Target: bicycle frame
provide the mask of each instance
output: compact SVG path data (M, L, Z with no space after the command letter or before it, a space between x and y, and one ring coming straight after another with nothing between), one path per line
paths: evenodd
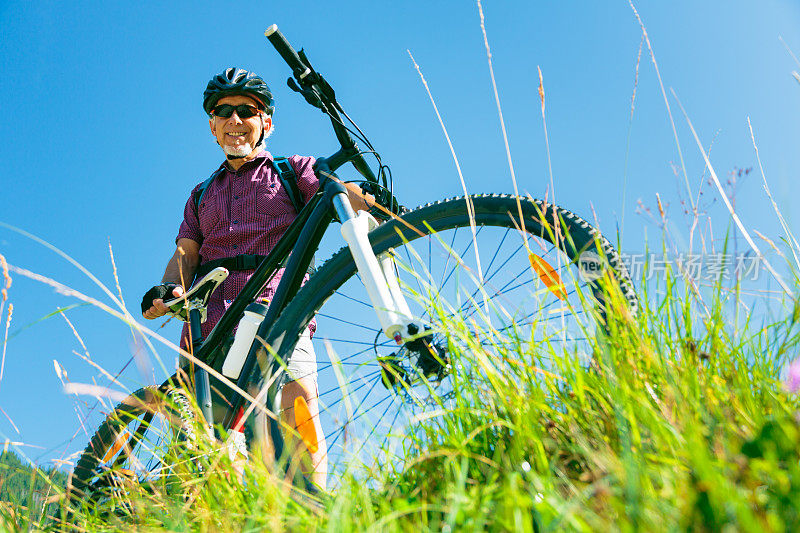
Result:
M334 199L339 194L347 194L347 190L335 176L334 170L349 162L369 182L378 184L378 180L366 163L362 154L341 118L340 112L345 113L336 101L332 88L311 68L303 54L302 60L274 25L267 33L268 38L293 69L296 78L305 89L297 89L308 99L317 99L320 108L328 115L341 149L327 158L318 158L313 170L319 181L319 190L298 215L273 249L254 272L247 283L195 354L200 359L211 363L217 371L222 364L222 353L224 345L248 304L258 297L268 281L278 270L288 255L284 272L274 295L269 304L267 313L256 334L260 339L273 339L271 329L279 315L297 293L322 238L335 216ZM264 374L258 364L258 353L265 348L258 342L253 342L236 383L241 390L247 390L252 383L260 383ZM226 431L231 428L244 401L242 396L232 390L227 397L229 406L223 420L223 427ZM206 390L197 392L199 400L209 395L208 380L199 380ZM273 357L272 368L266 372L267 377L279 369L279 363ZM265 402L271 407L275 407L275 394L273 390ZM282 447L282 443L273 443L279 451ZM270 424L278 424L277 420L270 418Z
M257 332L259 338L266 339L275 320L300 288L304 277L323 236L334 219L333 199L336 194L347 194L346 188L339 182L332 179L333 174L327 171L321 171L316 173L320 181L319 190L290 226L273 249L254 272L237 297L206 339L195 352L195 357L211 363L218 371L224 358L220 357L226 342L247 305L257 298L270 278L278 271L287 255L288 260L276 291L269 304L267 313ZM236 384L245 391L249 384L260 381L260 371L257 354L264 347L255 341L248 354ZM233 390L228 397L229 405L223 423L224 429L229 430L244 399ZM198 401L206 394L198 389Z

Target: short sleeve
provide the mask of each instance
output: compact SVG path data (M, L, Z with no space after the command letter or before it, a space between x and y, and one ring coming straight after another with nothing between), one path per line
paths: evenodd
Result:
M197 211L194 204L194 193L200 188L201 184L198 184L192 191L185 205L183 220L180 226L179 231L175 239L176 243L180 238L188 238L202 245L203 239L200 227Z
M319 181L314 173L313 166L315 162L315 158L311 157L306 157L295 155L289 158L290 163L294 169L297 177L297 184L300 191L303 196L305 203L309 202L311 198L317 191L319 187Z

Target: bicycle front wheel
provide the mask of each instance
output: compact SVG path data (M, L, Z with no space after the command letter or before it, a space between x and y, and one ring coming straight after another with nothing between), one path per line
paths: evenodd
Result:
M426 411L444 409L455 391L448 374L469 361L453 361L447 352L458 349L460 334L484 339L482 348L491 354L501 339L522 343L527 351L544 347L576 353L587 361L592 358L590 340L597 325L604 323L609 286L617 287L621 303L634 315L638 305L630 278L614 247L583 219L552 204L505 195L471 195L472 215L466 198L456 198L423 206L376 228L369 236L375 254L391 253L395 259L400 284L414 314L431 328L427 341L435 348L433 357L399 346L383 335L348 249L344 248L322 265L279 317L275 326L279 356L286 358L306 325L316 316L317 326L314 343L318 364L320 419L327 447L330 482L355 462L370 467L403 462L403 439L418 429Z

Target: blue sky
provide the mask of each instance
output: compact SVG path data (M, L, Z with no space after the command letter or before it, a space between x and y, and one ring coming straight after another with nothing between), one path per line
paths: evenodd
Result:
M112 244L124 299L135 313L142 293L161 278L189 191L222 161L201 108L201 94L210 75L233 65L258 71L271 83L277 98L276 131L268 146L274 154L327 155L337 148L328 123L284 85L289 72L262 34L274 22L297 48L305 47L315 67L332 83L341 101L392 168L398 197L409 206L462 192L452 158L426 93L406 51L410 50L424 72L450 134L470 192L510 192L512 188L475 2L465 1L414 2L396 2L293 2L184 2L1 2L3 37L0 43L0 93L8 111L1 131L0 156L7 166L0 179L0 221L21 228L64 250L111 287L115 284L108 249ZM519 190L542 198L550 181L538 93L538 66L543 72L550 153L558 203L591 219L593 208L603 231L613 235L625 214L622 249L643 251L646 237L657 238L661 231L636 212L637 199L652 207L659 192L676 229L686 227L680 207L686 188L673 170L679 155L648 49L642 51L633 121L630 112L641 30L627 1L540 2L485 0L486 25ZM787 0L638 2L672 107L689 181L696 192L704 169L702 158L669 89L675 90L693 123L720 176L757 165L747 125L750 116L769 183L791 225L797 221L800 123L800 85L790 74L800 69L779 39L800 55L800 6ZM52 361L57 360L74 382L90 382L99 372L75 354L85 352L63 317L35 321L74 300L15 274L9 296L14 309L0 390L0 405L17 427L0 413L0 439L26 443L19 451L43 463L76 452L86 444L72 398L64 395ZM43 246L0 226L0 251L12 265L42 274L108 303L108 298L82 273ZM95 362L114 374L130 359L130 328L94 308L80 307L67 313ZM776 238L781 236L756 172L739 184L737 207L746 226ZM710 205L721 235L728 223L715 192L706 185L703 203ZM144 379L132 364L120 378L132 389ZM170 322L161 333L176 339L177 325ZM340 244L331 240L318 255L323 258ZM85 424L90 431L98 422L98 412Z

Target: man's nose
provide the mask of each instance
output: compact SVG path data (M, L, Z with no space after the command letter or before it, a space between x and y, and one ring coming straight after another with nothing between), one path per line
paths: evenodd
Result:
M235 109L232 113L231 117L229 117L228 121L233 123L235 124L239 124L243 123L243 122L236 112Z

